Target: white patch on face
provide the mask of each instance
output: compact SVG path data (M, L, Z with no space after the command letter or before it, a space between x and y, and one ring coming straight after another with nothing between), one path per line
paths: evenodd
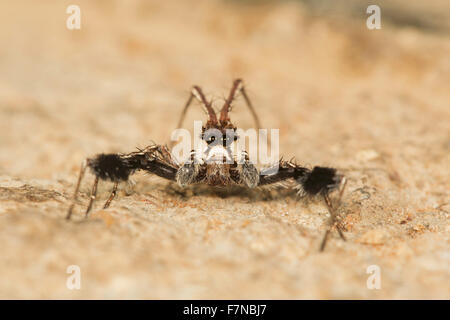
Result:
M208 150L207 148L205 151L205 161L208 163L224 163L224 157L226 162L227 163L232 163L233 161L229 152L221 145L215 145Z

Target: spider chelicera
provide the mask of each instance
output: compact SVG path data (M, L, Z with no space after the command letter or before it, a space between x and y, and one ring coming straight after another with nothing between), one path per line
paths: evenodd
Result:
M81 182L87 167L95 177L88 206L85 212L86 218L92 208L97 192L98 180L110 181L114 184L111 193L104 205L105 209L109 207L117 192L118 184L128 180L131 175L139 169L177 183L182 187L194 184L205 184L211 186L223 186L238 185L250 188L261 187L290 180L302 195L322 197L327 207L331 217L330 222L320 246L320 251L324 249L331 229L335 226L341 238L345 240L336 212L346 185L346 178L334 168L316 166L311 169L300 166L290 161L279 160L275 170L268 168L259 171L250 160L247 153L243 151L236 155L232 153L231 144L239 138L236 133L237 128L231 123L229 116L233 101L238 94L242 94L247 106L251 112L258 128L260 127L258 119L241 79L236 79L218 115L212 107L212 102L207 100L200 87L193 86L190 96L182 112L178 127L182 125L186 112L194 99L198 100L205 109L208 115L208 121L203 125L201 138L205 143L205 147L202 152L192 151L188 160L181 164L174 158L167 146L154 144L127 154L99 154L91 158L87 158L82 164L72 203L65 218L70 219L77 199ZM339 192L337 201L334 206L331 200L329 194L335 190Z

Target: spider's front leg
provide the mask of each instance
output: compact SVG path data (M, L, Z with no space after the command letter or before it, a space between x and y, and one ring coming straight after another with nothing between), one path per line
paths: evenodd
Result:
M312 196L322 196L330 214L330 223L327 229L320 246L320 251L324 250L330 231L335 226L341 238L345 241L346 239L339 224L336 211L340 204L341 200L346 184L346 178L342 175L338 173L336 169L332 168L315 166L312 170L299 166L293 163L289 162L280 161L279 166L262 171L260 177L260 186L280 182L289 179L293 179L298 185L300 194ZM333 204L329 195L335 190L339 190L338 200Z
M104 206L104 209L108 208L110 204L117 192L118 183L128 181L131 174L138 170L144 170L169 180L175 180L175 175L177 170L172 159L167 159L168 155L164 152L166 148L156 145L138 151L127 154L99 154L92 158L89 158L83 161L75 190L73 201L67 213L66 219L70 219L76 202L78 197L79 190L82 180L87 168L96 176L92 188L89 203L84 216L87 217L91 209L96 198L97 188L99 181L110 181L114 183L113 188Z

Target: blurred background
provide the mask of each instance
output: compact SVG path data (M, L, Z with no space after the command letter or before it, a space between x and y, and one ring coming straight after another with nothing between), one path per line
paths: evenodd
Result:
M368 1L169 1L162 3L150 1L99 1L77 1L81 11L81 30L68 30L66 26L68 1L43 1L37 6L23 0L1 6L1 37L0 84L2 145L14 142L14 147L0 155L0 172L43 177L69 170L74 159L103 150L123 151L148 144L150 139L162 143L167 141L192 84L198 84L220 103L235 77L244 78L265 127L281 128L282 141L286 150L295 150L294 155L311 162L322 160L319 149L344 148L351 154L355 143L369 146L376 138L394 143L396 139L409 138L405 131L417 115L427 133L442 131L439 113L448 111L450 9L448 1L380 1L382 30L368 30L366 25ZM233 117L239 126L251 126L250 118L245 108L237 107ZM438 123L431 123L421 114L434 112ZM187 121L204 117L199 107ZM319 135L323 137L319 143L310 139ZM346 126L337 133L336 126ZM377 123L381 127L367 128ZM303 148L296 148L300 140Z
M212 0L160 1L128 0L26 1L0 1L0 205L2 254L0 296L42 298L144 298L448 298L448 222L450 175L450 4L447 0L391 0L217 1ZM82 159L100 152L129 152L153 142L167 144L192 85L200 85L219 106L235 77L243 78L264 128L280 128L280 152L286 159L295 156L299 164L335 166L345 171L350 176L347 230L352 241L344 244L333 238L331 252L318 257L314 249L327 218L320 204L305 212L293 201L247 203L245 198L194 197L192 201L164 192L165 182L138 175L134 194L122 192L114 207L84 225L66 225L62 221ZM92 285L77 293L64 288L67 264L79 264L89 273ZM365 286L365 264L375 262L388 267L384 292L368 291ZM231 118L238 127L252 127L252 120L242 101L237 100ZM367 6L374 3L381 7L381 30L369 30L366 26ZM81 30L68 30L66 7L74 4L81 8ZM192 130L192 119L206 119L200 107L191 108L185 126ZM161 206L143 205L153 197L164 199ZM110 186L100 188L100 196L105 198ZM293 237L294 225L301 225L302 231ZM86 203L89 178L81 197ZM318 273L323 267L331 268L330 275ZM96 224L99 219L112 227ZM370 201L359 200L370 194ZM281 219L281 212L292 214Z

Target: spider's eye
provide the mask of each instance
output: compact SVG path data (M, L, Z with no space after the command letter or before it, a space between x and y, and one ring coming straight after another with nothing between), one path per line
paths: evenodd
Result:
M229 144L229 140L230 140L228 136L227 135L223 135L222 140L224 148L225 147Z
M223 146L225 147L231 145L232 142L237 140L238 139L237 135L233 134L230 135L228 134L224 135L223 134L222 142L223 140Z
M216 129L212 128L214 129L209 129L204 132L203 131L202 138L208 145L215 145L219 143L221 143L222 137L222 133L217 129Z
M205 141L208 145L214 142L215 140L216 142L216 137L213 135L209 136L205 136L204 139Z

